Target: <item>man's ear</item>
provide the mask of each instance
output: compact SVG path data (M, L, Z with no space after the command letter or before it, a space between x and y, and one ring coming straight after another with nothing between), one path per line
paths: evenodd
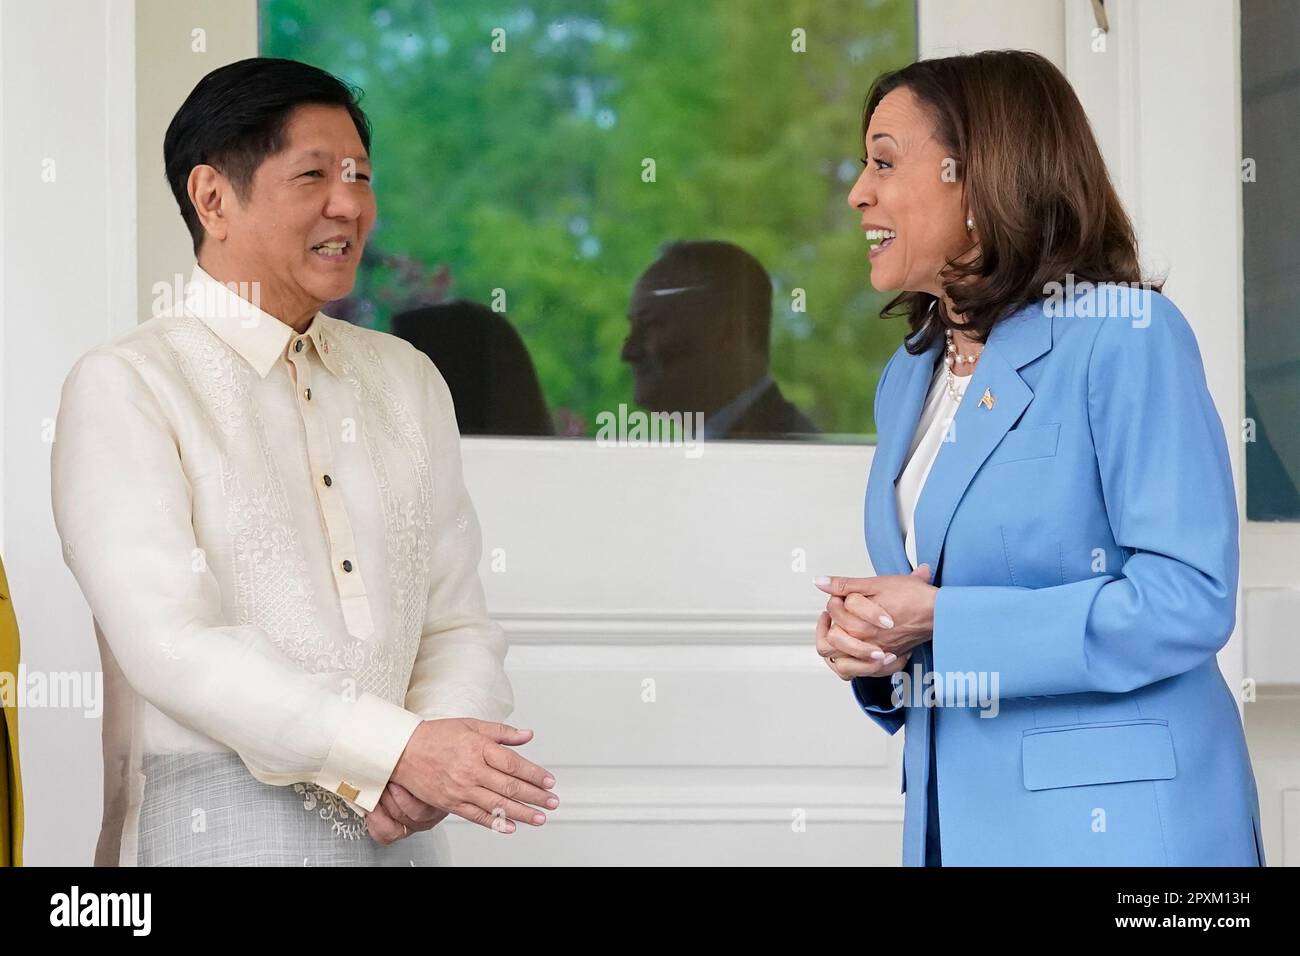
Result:
M212 165L200 164L192 169L187 182L187 193L201 223L208 235L219 241L226 239L228 223L223 212L227 197L232 195L231 185L224 175Z

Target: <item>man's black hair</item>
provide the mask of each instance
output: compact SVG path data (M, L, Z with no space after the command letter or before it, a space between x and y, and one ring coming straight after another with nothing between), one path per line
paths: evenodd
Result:
M165 174L190 234L196 256L205 233L187 193L187 181L194 166L207 164L221 171L231 182L240 200L247 200L256 170L264 160L285 148L284 133L290 114L298 106L309 104L336 105L347 109L368 154L372 127L359 105L357 91L329 73L314 66L288 59L259 57L246 59L215 69L199 81L174 116L164 137Z

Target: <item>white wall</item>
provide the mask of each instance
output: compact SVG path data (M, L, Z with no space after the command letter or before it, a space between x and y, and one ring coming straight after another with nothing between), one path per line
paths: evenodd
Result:
M221 62L256 53L255 3L100 0L57 0L0 4L0 287L0 416L0 542L21 632L23 663L29 672L94 672L100 668L88 609L62 559L50 509L49 462L52 426L64 377L79 355L146 318L150 284L188 267L185 232L161 174L161 134L180 101L200 76ZM102 788L99 722L74 709L27 708L19 717L26 814L25 861L32 866L89 864L98 830ZM208 55L189 53L190 29L207 28ZM52 161L53 182L42 179Z
M138 56L136 60L136 155L140 222L146 226L138 232L136 269L140 314L147 317L154 283L174 284L177 273L187 282L194 261L189 236L164 177L162 142L167 126L186 96L202 77L216 67L258 54L256 0L185 0L134 0Z
M62 0L56 3L6 3L0 6L0 91L3 128L0 150L0 242L5 270L0 288L0 327L3 337L3 471L2 486L3 554L21 631L23 663L29 671L98 671L99 664L88 611L62 561L49 503L49 444L62 381L77 354L134 323L134 203L132 50L134 41L131 3ZM21 751L26 800L26 861L30 864L79 864L88 862L98 826L100 787L98 723L77 710L27 708L20 713Z
M926 59L992 49L1023 49L1038 52L1064 70L1065 52L1064 15L1066 3L1062 0L919 0L917 6L918 42L921 58Z

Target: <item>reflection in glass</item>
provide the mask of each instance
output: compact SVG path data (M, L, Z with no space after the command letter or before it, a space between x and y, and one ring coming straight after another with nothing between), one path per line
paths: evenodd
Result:
M883 364L902 341L904 328L876 318L887 297L871 289L865 246L842 201L862 154L856 111L873 76L915 59L915 12L912 0L656 0L473 0L357 0L343 4L260 0L261 53L311 62L364 89L363 105L372 121L378 220L352 296L341 306L351 320L389 331L395 315L457 299L482 303L509 320L528 351L556 436L594 436L599 416L631 401L637 367L620 360L632 289L666 244L684 238L728 241L763 263L772 286L768 371L780 390L734 381L725 390L744 407L728 427L725 404L708 414L725 434L808 434L816 424L819 440L872 441L872 399ZM485 427L523 431L494 413Z
M755 258L734 244L712 241L682 241L671 244L637 281L629 309L630 332L619 357L633 370L635 402L654 412L703 413L704 439L736 438L773 439L817 432L816 426L782 395L770 372L770 336L772 312L772 288L769 274Z
M1300 410L1300 255L1294 212L1300 205L1300 74L1300 5L1280 0L1242 0L1242 90L1244 269L1245 298L1246 416L1255 433L1246 435L1246 518L1263 521L1300 521L1300 431L1295 424Z
M555 434L532 361L521 338L506 317L482 305L461 300L400 313L392 319L392 332L405 339L430 357L448 384L453 401L461 435L499 435L544 436Z

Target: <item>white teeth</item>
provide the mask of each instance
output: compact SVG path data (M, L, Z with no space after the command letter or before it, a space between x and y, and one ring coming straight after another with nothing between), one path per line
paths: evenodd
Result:
M342 251L348 246L348 242L346 241L332 241L319 244L313 248L318 251L324 250L337 253Z
M868 229L865 233L867 239L876 240L883 240L896 238L897 233L893 230L883 229Z

